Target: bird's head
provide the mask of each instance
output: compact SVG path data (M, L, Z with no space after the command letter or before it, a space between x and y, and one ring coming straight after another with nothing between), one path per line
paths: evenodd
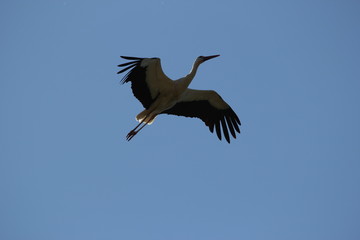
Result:
M210 56L199 56L197 59L198 62L199 60L199 64L200 64L206 61L219 56L221 55L212 55Z

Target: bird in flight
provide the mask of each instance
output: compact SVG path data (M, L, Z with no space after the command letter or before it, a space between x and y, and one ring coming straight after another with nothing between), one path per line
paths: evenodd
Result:
M197 57L190 72L186 76L174 81L167 77L164 73L161 66L161 62L159 58L145 58L121 56L124 59L130 61L117 66L124 68L117 73L119 74L128 71L121 81L122 84L130 82L133 94L141 103L145 109L136 116L136 120L140 123L134 129L129 132L126 138L129 141L143 128L147 125L152 123L159 114L168 114L201 119L212 133L215 130L220 141L222 138L222 132L228 144L230 141L229 130L232 137L236 139L236 132L240 133L240 127L241 123L238 117L231 107L223 100L219 94L212 90L198 90L187 88L195 76L199 66L206 61L219 56L220 55L213 55L211 56L201 56Z

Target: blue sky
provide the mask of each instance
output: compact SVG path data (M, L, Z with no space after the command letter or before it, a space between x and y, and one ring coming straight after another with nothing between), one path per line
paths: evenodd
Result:
M157 1L40 1L1 1L0 6L1 45L0 66L1 70L0 93L0 238L9 240L116 239L138 240L147 239L277 239L349 239L360 238L360 107L360 3L356 1L279 1ZM197 55L222 55L203 64L190 87L200 89L214 89L231 105L242 121L241 134L230 144L219 140L198 120L163 115L157 118L154 124L145 128L129 143L124 137L136 124L134 118L143 108L133 96L129 85L120 85L121 76L116 75L120 55L161 58L164 71L172 79L186 75Z

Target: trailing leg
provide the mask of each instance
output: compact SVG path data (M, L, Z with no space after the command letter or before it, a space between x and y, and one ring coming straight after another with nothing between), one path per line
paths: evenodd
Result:
M141 121L135 128L128 133L126 137L127 141L129 141L142 129L148 124L151 124L156 116L150 116L153 114L151 114L147 115L145 118L144 117Z

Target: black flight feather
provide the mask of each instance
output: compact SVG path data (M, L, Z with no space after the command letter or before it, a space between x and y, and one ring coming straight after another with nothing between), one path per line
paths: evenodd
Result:
M224 117L221 119L222 130L223 129L224 136L228 143L230 143L230 140L227 125L226 127L226 123Z
M121 70L117 73L119 74L129 70L123 78L122 77L121 83L131 82L132 91L135 97L140 101L144 108L148 109L154 100L151 95L149 88L146 81L146 67L141 67L141 62L144 58L121 56L123 58L127 60L131 60L133 61L117 65L120 67L126 67Z
M127 60L142 60L145 58L133 57L125 56L121 56L121 58L123 58Z
M136 64L140 61L133 61L129 62L118 65L118 67L122 67L132 64Z
M132 68L138 64L134 64L134 65L129 66L119 71L118 74L119 74L126 71L131 68ZM122 82L125 83L125 82L126 81Z
M233 125L229 116L226 116L227 125L229 129L231 134L233 137L233 138L237 138L236 137L235 131Z
M216 108L210 104L207 100L195 100L193 101L183 101L176 103L173 107L162 112L163 113L181 116L189 117L193 117L200 118L209 128L210 132L214 133L214 128L219 139L222 139L221 128L222 126L222 131L226 140L230 143L229 129L232 136L236 138L235 130L240 133L237 120L238 118L234 111L230 107L225 109L220 109Z

